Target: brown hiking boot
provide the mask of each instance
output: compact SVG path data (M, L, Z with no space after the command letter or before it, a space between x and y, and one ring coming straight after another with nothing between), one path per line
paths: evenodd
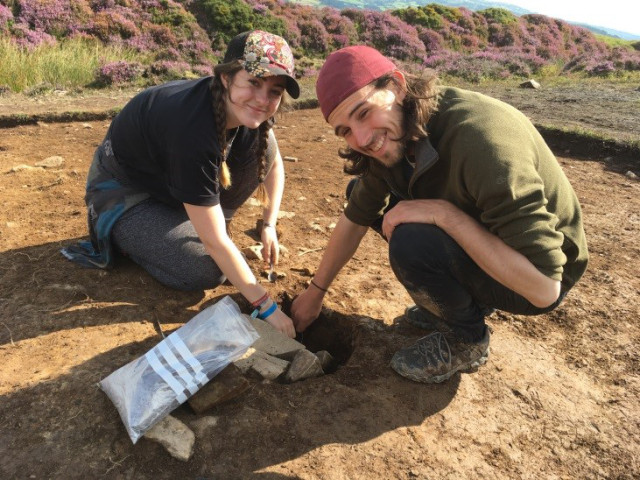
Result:
M436 332L421 338L411 346L404 348L395 353L391 361L391 367L399 374L416 382L429 383L439 383L445 381L459 371L473 371L486 362L489 354L490 332L486 327L484 337L477 343L466 342L450 334L444 334L440 332Z

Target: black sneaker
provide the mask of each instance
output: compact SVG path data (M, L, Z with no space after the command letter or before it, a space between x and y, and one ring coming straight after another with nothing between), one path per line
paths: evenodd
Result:
M446 325L442 319L424 308L417 305L413 305L406 308L405 313L405 317L408 323L415 327L427 330L438 330L442 332L450 332L450 328Z
M450 334L446 335L440 332L435 332L420 339L414 344L395 353L391 361L391 367L399 374L414 381L425 383L439 383L445 381L459 371L472 371L486 363L489 353L490 333L487 327L483 339L477 343L468 343Z

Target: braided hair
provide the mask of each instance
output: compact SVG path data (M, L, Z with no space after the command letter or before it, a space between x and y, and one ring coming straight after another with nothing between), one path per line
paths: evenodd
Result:
M214 74L210 86L213 99L213 109L216 125L216 133L222 156L219 181L223 188L227 189L231 186L232 178L226 161L227 155L228 141L226 123L226 103L230 96L230 89L224 87L222 80L222 74L227 76L229 85L231 85L234 75L243 68L239 61L235 60L214 66ZM268 197L264 183L268 161L267 150L269 133L274 123L275 118L271 117L258 126L258 139L257 156L259 160L256 173L259 183L256 196L263 206L268 206Z

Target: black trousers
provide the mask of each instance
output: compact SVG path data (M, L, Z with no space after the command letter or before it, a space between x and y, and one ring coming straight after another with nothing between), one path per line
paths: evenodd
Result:
M495 280L483 271L447 233L435 225L418 223L409 223L397 226L389 243L389 254L390 264L397 279L401 282L417 305L425 308L439 317L460 337L470 342L479 341L483 337L486 327L484 318L495 309L523 315L536 315L548 312L557 307L564 297L565 292L551 305L542 309L533 305L526 299ZM382 218L370 227L381 234ZM394 197L386 211L390 210L400 200ZM350 195L352 187L346 190Z

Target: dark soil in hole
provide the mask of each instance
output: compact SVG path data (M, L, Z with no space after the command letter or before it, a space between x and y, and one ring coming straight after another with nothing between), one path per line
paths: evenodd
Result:
M339 365L346 364L354 350L357 337L356 322L354 316L344 315L330 309L324 308L319 317L301 334L299 334L297 340L304 344L308 350L315 353L324 350L328 351L332 356L336 362L336 370ZM283 312L290 315L292 299L287 293L283 294L280 302Z

